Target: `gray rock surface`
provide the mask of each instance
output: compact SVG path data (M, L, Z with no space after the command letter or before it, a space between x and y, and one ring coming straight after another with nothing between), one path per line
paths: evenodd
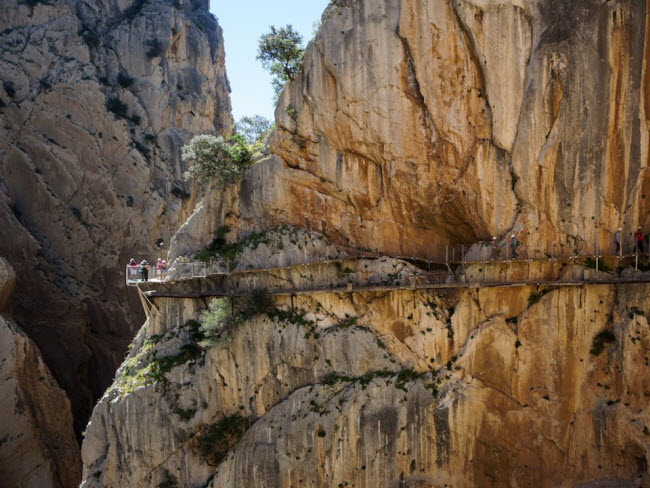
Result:
M136 294L125 291L123 267L130 257L155 259L159 239L167 245L172 234L190 214L197 199L198 188L188 188L181 177L186 165L180 160L180 148L193 133L228 133L232 122L223 41L216 19L207 11L208 1L176 0L62 0L29 2L6 0L0 10L0 232L0 253L15 267L18 278L11 304L15 319L40 348L46 363L71 399L77 430L80 434L93 405L107 387L131 337L144 318Z
M6 260L0 256L0 337L0 419L0 478L2 487L39 488L45 487L62 488L75 486L78 482L81 472L79 457L79 447L74 435L70 403L65 393L59 387L45 364L37 347L20 329L3 307L15 283L16 274Z

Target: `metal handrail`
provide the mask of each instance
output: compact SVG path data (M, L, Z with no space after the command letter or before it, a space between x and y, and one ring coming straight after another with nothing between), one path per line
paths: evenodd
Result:
M267 266L251 267L244 269L232 269L230 259L212 259L207 262L203 261L177 262L165 270L152 265L143 266L139 265L127 265L125 273L127 286L161 283L169 279L174 281L198 278L205 278L209 276L226 276L283 270L298 267L313 266L336 263L353 262L359 259L379 259L384 258L399 259L428 264L428 278L441 284L443 280L446 284L461 277L463 282L470 282L466 272L468 267L475 265L483 265L504 263L509 265L519 263L545 262L554 262L565 261L569 264L574 264L578 261L591 259L595 261L596 271L600 271L598 264L605 260L616 260L620 262L627 259L635 259L635 269L638 269L639 253L622 255L618 254L611 255L595 254L560 256L549 255L542 258L527 258L521 257L504 259L499 257L476 260L469 260L437 262L418 257L384 255L379 252L348 248L344 257L339 253L333 258L326 257L294 263L283 266ZM440 266L463 265L457 269L457 273L450 272L436 273L431 272L431 264ZM484 272L483 279L474 279L474 283L491 282L512 283L516 281L510 280L501 281L495 280L486 280Z

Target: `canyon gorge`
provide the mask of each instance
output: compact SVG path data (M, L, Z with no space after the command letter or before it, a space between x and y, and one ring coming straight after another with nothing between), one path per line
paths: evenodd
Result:
M206 0L55 0L49 2L8 0L0 13L0 297L4 417L13 419L0 432L0 476L9 486L268 487L440 487L447 486L650 487L649 271L601 268L603 279L632 276L634 282L407 289L425 260L444 261L446 246L480 254L482 241L516 235L525 257L614 253L613 232L622 227L624 253L632 252L634 229L649 226L650 6L641 0L332 0L295 76L280 93L266 153L235 185L201 187L184 182L180 149L195 133L226 134L233 128L223 36ZM132 256L165 250L170 264L193 260L220 237L234 274L160 283L146 318L135 289L125 289L122 265ZM200 325L213 289L249 293L279 286L318 292L272 295L262 309L243 315L223 340L211 342ZM388 287L371 291L345 289L346 284L370 278ZM557 274L592 272L584 262L557 270ZM464 271L496 275L498 264L488 263ZM350 247L376 253L347 263ZM260 279L245 273L248 268L276 266ZM305 260L324 261L312 269L290 267ZM555 270L539 267L539 281ZM391 256L417 256L421 263Z

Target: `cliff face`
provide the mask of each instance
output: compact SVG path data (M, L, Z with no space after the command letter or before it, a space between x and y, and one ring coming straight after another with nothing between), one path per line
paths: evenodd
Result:
M33 2L6 0L0 12L0 251L13 265L19 277L12 300L14 318L42 350L44 360L72 401L78 433L82 430L94 402L108 385L130 339L143 318L137 297L124 291L123 266L131 257L155 259L158 240L166 242L195 205L183 183L179 148L194 133L225 133L231 126L229 87L225 72L223 42L216 20L208 12L208 1L104 0Z
M541 288L526 286L448 291L335 292L275 298L275 309L239 323L226 343L202 345L196 322L207 303L204 299L158 298L158 309L141 330L111 389L96 407L83 446L84 486L174 484L193 486L419 486L648 486L649 438L648 285L620 284ZM234 229L228 238L234 240L249 232L287 222L341 240L386 252L442 257L445 243L467 243L516 231L524 253L610 250L613 230L622 225L629 252L632 228L647 224L648 99L648 9L644 1L336 0L326 10L320 31L308 49L302 71L281 95L268 159L255 165L238 187L209 194L173 239L171 257L192 253L206 246L224 223ZM298 240L297 247L272 245L249 263L287 263L287 256L323 256ZM268 272L267 282L286 285L314 278L307 272ZM342 271L332 264L315 275L322 286L337 282ZM241 277L240 290L266 283ZM469 272L498 273L501 267L490 265ZM175 284L176 292L197 291L188 284Z
M203 342L195 321L206 304L204 299L156 298L157 311L141 330L114 384L94 410L82 449L85 487L133 485L151 487L176 481L181 486L245 487L334 486L382 487L387 486L648 486L650 369L646 363L650 342L648 286L635 284L539 289L533 286L465 290L334 293L277 297L272 311L238 324L226 340L216 344ZM270 273L271 285L299 283L307 277L299 270L292 275ZM322 284L336 280L341 271L333 264L316 274ZM290 256L296 250L287 245L275 257ZM175 292L191 291L191 285L176 284ZM378 265L361 262L360 269Z
M253 221L289 222L393 253L440 256L446 243L469 243L514 232L530 251L554 249L590 251L613 248L612 233L621 225L629 243L635 226L649 224L647 195L650 188L645 170L648 162L648 35L646 2L633 0L564 2L559 0L355 1L335 0L326 10L321 28L308 50L301 72L282 94L276 113L277 130L271 140L272 159L256 168L243 185L240 216Z
M16 274L6 260L0 257L0 373L2 380L0 384L0 410L3 420L0 426L0 476L4 487L61 487L74 486L81 476L81 465L79 461L79 449L72 428L72 417L69 400L59 387L45 364L37 347L14 322L6 306L15 284Z

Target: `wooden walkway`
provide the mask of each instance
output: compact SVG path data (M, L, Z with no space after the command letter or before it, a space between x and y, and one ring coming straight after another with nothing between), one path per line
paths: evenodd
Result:
M601 280L576 280L572 281L562 280L501 281L454 283L426 283L410 285L386 285L336 286L324 288L293 288L278 290L267 290L271 296L290 296L341 293L362 293L431 290L491 288L500 287L522 287L526 286L547 287L567 287L589 285L604 285L621 284L625 285L640 284L650 284L650 279L605 279ZM145 293L148 298L183 298L196 299L228 296L231 291L218 291L180 292L150 291ZM238 291L237 294L242 296L251 295L253 291Z
M234 291L239 295L250 295L253 289L243 290L232 287L223 290L224 284L208 283L210 279L246 277L252 275L266 275L270 284L270 275L317 266L334 265L339 268L362 260L395 259L412 263L418 269L412 271L413 276L401 275L402 284L378 284L373 282L340 284L320 287L291 287L268 290L269 294L276 296L291 296L336 293L362 293L404 291L535 286L547 286L554 287L591 285L636 284L650 283L650 279L633 278L625 279L603 274L587 278L550 280L546 279L489 279L467 276L465 272L468 267L482 266L485 274L485 268L515 267L521 270L524 265L530 268L531 263L572 264L582 265L589 262L588 267L598 269L604 263L619 266L625 263L638 269L639 259L646 259L645 255L634 254L620 255L604 255L598 254L584 255L548 256L534 258L457 260L442 262L407 256L389 256L370 251L358 250L355 254L344 257L327 258L281 266L258 267L230 271L228 262L223 271L214 269L214 262L210 269L204 262L199 274L195 274L196 263L184 263L179 266L191 266L191 276L182 275L175 281L163 282L133 282L138 287L143 299L168 298L200 298L223 297ZM157 285L164 289L148 291L142 289L142 285ZM175 291L174 289L193 288L214 288L197 291ZM410 279L410 283L404 284L404 279Z

